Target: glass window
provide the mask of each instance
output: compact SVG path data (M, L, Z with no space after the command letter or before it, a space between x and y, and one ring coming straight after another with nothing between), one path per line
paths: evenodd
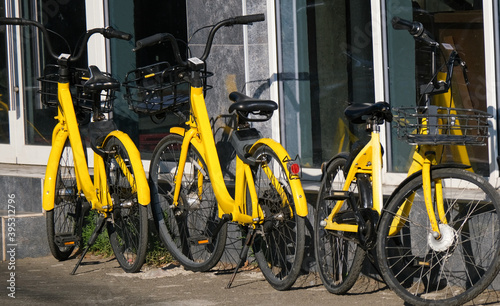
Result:
M461 67L454 67L451 94L442 94L433 96L430 103L435 105L462 108L471 108L486 111L484 45L482 1L460 0L412 1L408 0L392 1L386 1L387 17L388 68L389 74L390 102L393 107L402 106L414 106L422 104L423 85L428 84L432 79L433 74L432 63L436 63L438 80L444 76L443 65L446 61L449 53L444 46L449 45L456 49L461 59L467 63L468 70L467 75L469 83L466 83ZM438 157L441 162L458 162L472 165L474 171L485 175L489 174L488 150L487 146L450 147L446 147L444 155ZM395 30L391 28L391 21L394 16L421 22L424 26L441 45L434 55L428 46L415 40L407 31ZM406 172L411 162L413 148L401 141L398 141L396 136L392 135L391 151L392 171L399 172Z
M9 119L8 115L9 105L9 93L8 64L7 50L6 27L4 26L0 26L0 143L10 143L9 132ZM0 16L6 16L5 2L0 2Z
M318 167L337 153L348 150L353 142L366 136L363 127L351 125L345 118L343 111L349 102L374 102L373 64L370 3L366 1L352 0L298 0L294 1L279 1L280 40L279 44L280 60L279 76L281 101L285 103L280 106L284 144L291 156L299 154L304 167Z
M163 61L175 64L170 45L161 45L145 48L136 52L131 51L135 45L135 41L157 33L171 33L178 39L181 55L186 53L185 43L187 40L186 1L125 0L108 0L109 22L114 28L133 34L133 39L129 42L114 39L110 41L110 53L111 69L113 76L123 82L126 74L137 67L141 67ZM153 117L142 115L138 115L131 110L124 99L123 90L114 104L114 120L120 129L129 134L137 145L141 153L142 158L149 159L157 143L168 133L170 127L179 124L179 118L174 115L168 114L162 117Z
M23 46L24 92L25 114L26 144L47 145L51 144L52 131L56 123L54 119L56 108L49 108L43 105L40 100L38 78L43 72L44 67L48 64L56 64L55 60L48 55L44 55L45 51L41 35L35 27L22 27ZM73 49L80 38L86 31L85 0L70 1L56 1L44 0L42 1L23 1L21 7L22 18L40 21L49 30L61 35L51 35L50 40L55 53L70 53L69 48ZM75 63L75 67L82 68L88 67L85 53L79 63Z

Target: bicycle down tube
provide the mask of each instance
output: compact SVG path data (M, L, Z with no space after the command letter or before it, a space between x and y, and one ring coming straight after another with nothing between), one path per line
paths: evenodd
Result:
M373 204L372 209L377 211L380 216L383 203L382 180L381 174L382 170L382 158L380 140L380 129L378 125L374 125L374 129L371 135L371 140L356 157L353 161L353 165L358 165L358 167L351 167L347 175L344 186L342 186L342 191L349 191L350 184L354 180L356 175L363 173L369 174L372 178L373 189ZM346 224L340 224L336 222L333 222L333 218L339 211L344 204L344 200L339 200L332 210L326 221L325 229L330 230L353 232L358 232L358 225Z

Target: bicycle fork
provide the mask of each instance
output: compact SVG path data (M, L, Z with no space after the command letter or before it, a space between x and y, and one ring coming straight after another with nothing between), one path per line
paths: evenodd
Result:
M441 180L434 180L434 199L433 201L431 167L435 162L435 151L426 151L425 156L417 155L423 160L417 161L421 166L423 191L424 201L428 218L433 232L432 233L433 238L439 240L441 237L441 232L434 208L434 203L436 204L439 220L441 224L447 224L446 214L444 208L442 185ZM393 221L389 233L389 237L397 234L404 224L409 215L413 202L415 194L411 194L406 200L404 204L400 207Z
M422 175L425 205L429 219L433 232L432 234L435 239L441 239L441 234L434 209L433 205L432 194L432 187L431 166L434 160L435 156L435 152L429 151L425 153L425 158L422 171ZM442 188L442 183L440 179L435 182L435 193L434 195L440 221L444 224L447 224L444 208Z

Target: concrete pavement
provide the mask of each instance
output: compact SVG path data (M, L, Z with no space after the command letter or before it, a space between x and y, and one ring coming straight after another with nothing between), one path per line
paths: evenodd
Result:
M140 273L134 274L124 273L114 258L104 258L88 256L78 270L76 275L69 275L77 259L60 262L51 257L17 259L13 262L5 261L0 263L0 305L94 305L98 304L127 305L171 305L175 306L186 305L313 305L381 305L388 306L405 304L382 283L362 276L348 295L339 296L330 294L323 287L318 277L311 273L300 277L291 290L282 292L276 291L267 283L257 268L238 273L231 289L224 289L232 274L216 272L198 273L186 271L181 267L171 265L161 268L145 266ZM482 296L481 300L476 300L475 305L481 304L492 305L500 303L500 295L491 293Z
M317 278L312 275L302 276L292 290L281 292L275 290L267 283L258 269L243 272L238 274L231 289L224 289L230 278L230 273L221 274L216 272L194 273L174 265L162 268L144 267L142 272L135 274L123 273L116 260L96 257L85 258L84 265L79 267L76 275L69 275L76 262L75 258L64 262L59 262L51 257L18 259L15 263L15 270L9 270L9 262L0 262L0 276L3 284L0 288L0 305L89 305L102 304L125 305L273 305L320 305L325 303L337 305L403 305L402 301L382 284L372 280L359 283L356 294L344 296L336 296L328 293ZM9 282L11 272L15 273L14 281ZM15 284L14 291L7 288L11 283ZM13 293L15 298L8 297Z

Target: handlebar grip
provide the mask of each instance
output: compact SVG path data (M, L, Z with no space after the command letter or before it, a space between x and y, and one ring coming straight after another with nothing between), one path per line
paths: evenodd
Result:
M393 28L397 30L407 30L414 38L424 42L431 46L437 46L440 44L432 38L432 34L425 30L424 26L420 22L414 21L410 21L397 17L393 17L392 22Z
M254 22L258 22L265 21L265 15L263 14L256 14L252 15L249 15L234 17L232 21L233 21L232 24L250 24Z
M21 18L14 18L0 17L0 24L11 25L25 25L30 24L26 21L29 21Z
M117 30L111 27L107 27L104 32L103 35L105 37L109 39L110 38L116 38L129 41L132 37L132 35L128 33Z
M393 17L392 21L392 25L394 29L399 30L411 30L414 26L413 22L403 19L399 17Z
M424 31L424 29L423 25L419 22L414 22L403 19L398 17L394 17L392 20L392 24L394 29L399 30L408 30L408 32L412 35L416 37L421 36Z
M136 51L144 47L150 46L158 43L162 41L165 34L163 33L158 33L151 36L136 41L136 47L132 50L135 51Z

